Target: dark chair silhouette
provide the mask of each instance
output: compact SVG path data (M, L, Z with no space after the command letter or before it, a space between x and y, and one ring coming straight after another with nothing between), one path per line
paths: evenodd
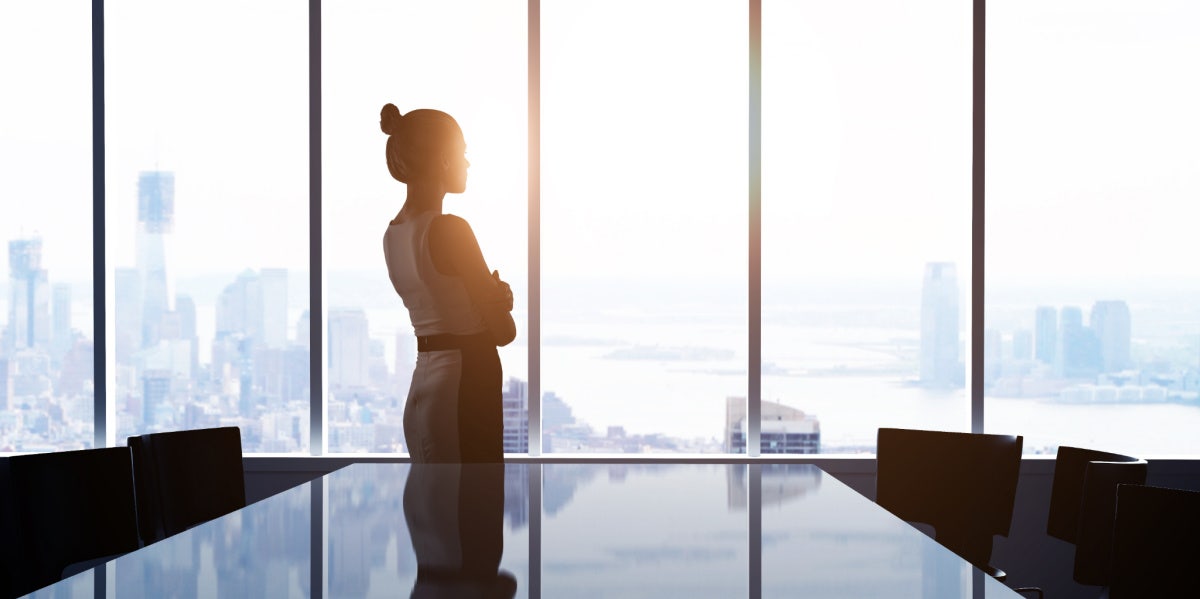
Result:
M149 434L127 438L127 443L132 453L134 468L134 483L138 504L138 522L144 544L149 544L246 506L240 432L236 426Z
M1057 452L1047 527L1047 534L1076 545L1073 574L1075 582L1088 585L1107 585L1109 581L1112 541L1118 484L1144 484L1147 474L1147 462L1131 456L1073 447L1061 446Z
M1200 559L1200 492L1139 485L1121 484L1117 489L1112 568L1109 592L1110 599L1186 597L1196 597L1198 583L1195 568Z
M1 585L6 596L20 596L139 548L130 453L127 448L117 447L4 457L5 501L5 582Z
M888 428L879 428L877 442L877 503L903 520L931 525L937 541L988 574L1003 582L1007 574L989 564L994 535L1007 535L1010 527L1018 479L1023 438L1018 436L960 433Z

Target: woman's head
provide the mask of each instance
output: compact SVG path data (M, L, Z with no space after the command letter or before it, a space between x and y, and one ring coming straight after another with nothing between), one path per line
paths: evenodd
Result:
M457 122L449 115L441 111L429 109L418 109L402 115L396 106L390 103L381 108L380 127L389 136L386 145L386 158L389 171L394 178L403 183L444 183L446 192L459 193L465 190L467 163L465 156L465 142Z

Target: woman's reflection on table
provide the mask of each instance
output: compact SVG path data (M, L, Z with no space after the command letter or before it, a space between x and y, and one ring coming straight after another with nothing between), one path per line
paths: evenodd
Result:
M418 572L411 598L513 598L518 583L511 573L499 569L503 549L504 467L502 463L455 464L414 464L410 468L404 492L403 507L418 565Z

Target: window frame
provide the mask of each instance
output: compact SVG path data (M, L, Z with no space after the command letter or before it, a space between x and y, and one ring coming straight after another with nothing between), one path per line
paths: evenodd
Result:
M321 0L309 0L309 244L310 368L310 453L314 456L329 456L326 429L327 379L325 369L325 308L323 300L322 227ZM97 373L93 402L96 447L116 445L112 369L109 360L108 292L113 286L108 280L105 231L104 74L104 0L92 0L93 148L93 219L95 368ZM749 135L747 205L749 213L748 317L747 362L748 453L739 455L752 458L760 455L761 431L762 252L761 245L761 141L762 135L761 0L746 0L749 32ZM528 379L529 454L508 457L542 457L541 384L540 106L540 0L527 0L528 30L528 290ZM970 390L971 432L980 433L984 430L983 362L984 344L984 144L986 0L973 0L972 79L972 261L968 375ZM712 458L729 458L735 454L715 454Z

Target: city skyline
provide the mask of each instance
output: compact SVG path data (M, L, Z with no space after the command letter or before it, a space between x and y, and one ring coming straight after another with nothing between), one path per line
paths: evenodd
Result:
M288 309L288 271L276 268L246 269L231 278L213 303L197 305L188 295L177 294L169 310L160 306L169 267L159 253L167 239L150 238L141 268L117 267L118 366L130 367L129 347L121 352L123 333L133 332L141 375L117 374L124 387L118 409L120 430L143 430L168 423L191 425L254 417L271 396L296 403L295 408L262 422L248 422L252 444L257 430L292 438L298 448L304 439L302 422L308 411L307 388L306 312L292 324L284 320ZM1195 403L1200 369L1159 365L1146 372L1126 372L1135 366L1130 347L1136 321L1124 300L1099 299L1087 307L1038 305L1027 310L1031 328L988 329L985 382L990 393L1002 397L1029 396L1031 388L1068 403ZM373 422L366 404L386 398L396 414L404 394L405 362L412 359L408 336L400 329L390 336L371 329L363 308L329 308L330 450L344 442L348 451L402 451L402 427ZM52 280L36 261L40 238L11 241L8 290L4 339L10 355L12 339L26 329L30 314L37 313L38 330L71 325L61 308L71 303L69 288ZM711 435L718 447L696 446L693 441L656 434L627 432L621 424L596 427L572 416L571 397L565 401L549 389L543 395L543 414L566 413L563 422L544 421L545 451L642 451L660 449L718 451L722 437L728 448L728 432ZM510 375L505 394L510 450L527 448L527 422L520 419L528 408L524 379ZM210 381L212 397L225 397L213 405L173 391L172 379L186 381L185 388L202 387L196 379L205 367L223 371L224 378ZM930 272L953 272L953 264L930 263L926 269L926 297L954 298L960 294L951 274L939 291L930 287ZM48 329L34 345L57 351L56 368L67 366L60 333L50 336ZM369 436L351 432L356 418L378 430L391 430L391 441L380 446ZM354 316L356 342L344 347L337 341L342 315ZM196 338L203 333L213 336L209 362L200 364ZM200 308L216 314L214 331L199 331L196 314ZM128 287L155 289L160 303L138 301ZM5 390L30 388L6 370ZM148 176L160 193L170 189L168 177ZM90 351L74 358L76 379L86 380L81 367ZM1053 357L1034 349L1052 346L1037 330L1039 321L1053 343ZM33 288L42 312L21 309L22 301L29 305ZM345 390L360 407L341 411ZM146 231L161 236L170 233L161 221ZM75 412L84 412L91 398L77 399ZM281 350L291 343L291 353L264 353L255 348ZM151 314L157 314L159 326L146 326ZM66 384L78 394L85 390L76 382ZM128 319L140 315L140 326L131 326ZM914 369L912 379L930 383ZM141 285L142 276L153 278L153 285ZM395 345L390 357L385 350L387 341ZM48 380L50 361L40 375ZM944 305L933 312L955 312ZM231 411L223 415L217 408L222 404ZM554 448L555 436L567 442ZM764 405L776 405L764 396Z

